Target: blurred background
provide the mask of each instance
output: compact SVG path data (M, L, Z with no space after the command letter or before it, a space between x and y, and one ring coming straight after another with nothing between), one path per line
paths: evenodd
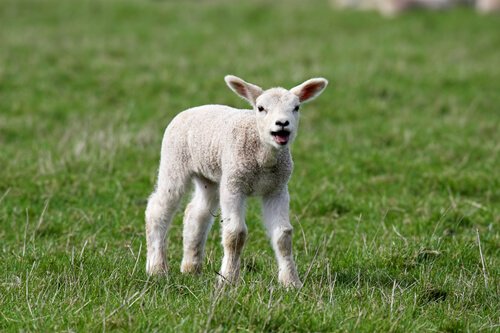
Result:
M207 244L207 267L202 278L192 280L179 276L182 213L176 218L170 234L169 251L173 280L156 281L143 300L122 308L129 296L142 290L144 281L144 211L147 197L154 187L163 131L171 119L183 109L202 104L226 104L241 108L248 106L226 87L222 77L231 73L263 87L280 86L290 88L311 77L322 76L331 82L321 97L301 110L301 126L293 151L295 170L290 185L295 252L302 277L308 271L310 283L297 298L283 297L275 310L268 310L269 290L276 272L273 256L260 223L259 203L251 199L247 215L251 238L245 251L245 285L206 325L207 329L249 327L258 330L278 330L269 323L280 321L283 330L353 330L359 323L367 330L447 330L498 327L498 294L500 198L500 20L497 0L406 0L210 1L96 0L70 1L0 0L0 260L3 266L0 302L4 320L0 328L8 330L88 327L113 321L116 328L153 328L162 323L178 322L187 331L190 325L177 319L188 316L202 325L210 308L210 290L222 256L217 222ZM486 262L481 266L477 242L480 236ZM386 317L395 310L399 318L395 324ZM395 305L385 295L395 294L401 301ZM341 287L331 291L333 275ZM143 305L157 320L138 310ZM58 292L62 282L74 287ZM361 322L342 320L351 316ZM328 303L335 297L338 307ZM333 296L324 296L325 287Z

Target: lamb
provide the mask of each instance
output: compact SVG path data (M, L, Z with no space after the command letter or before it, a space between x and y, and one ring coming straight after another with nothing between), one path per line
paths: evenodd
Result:
M296 137L301 104L316 98L329 83L325 78L313 78L289 90L282 88L273 88L266 90L229 74L225 80L230 89L250 103L253 109L242 110L222 105L206 105L192 108L179 113L168 126L163 137L160 164L156 188L149 198L145 214L146 219L147 256L146 271L151 275L166 272L165 241L168 229L178 205L190 182L194 182L194 196L186 208L183 220L183 256L181 267L182 273L199 273L202 267L205 243L219 205L222 219L222 243L224 251L219 282L238 282L240 269L240 257L247 235L245 220L245 201L248 196L262 196L264 223L276 257L279 269L278 281L286 287L302 287L292 253L292 226L289 219L289 196L287 184L292 172L293 164L289 147Z

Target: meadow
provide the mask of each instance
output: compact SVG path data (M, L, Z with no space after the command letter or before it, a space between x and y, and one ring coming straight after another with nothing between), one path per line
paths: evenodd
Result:
M0 332L91 332L95 331L172 332L333 332L498 332L500 328L500 25L499 16L482 16L463 8L439 13L413 12L389 20L371 12L334 11L326 1L191 1L111 0L107 1L1 0L0 13ZM324 76L331 82L324 94L301 110L301 125L293 150L295 169L290 183L292 222L294 226L294 253L304 286L301 290L283 290L276 281L277 267L261 222L259 200L248 201L247 218L249 238L243 254L241 282L236 287L215 288L222 255L219 223L215 223L209 236L204 270L198 277L179 273L182 250L182 213L175 218L168 241L169 276L148 278L145 273L144 208L155 181L163 129L177 113L191 106L215 103L243 107L247 105L226 87L223 78L229 72L262 86L293 86L313 76Z

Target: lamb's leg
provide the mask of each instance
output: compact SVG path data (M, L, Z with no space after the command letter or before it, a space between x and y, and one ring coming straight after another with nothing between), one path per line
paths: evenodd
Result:
M167 232L184 191L185 185L185 181L176 181L169 179L162 179L160 178L156 189L149 198L145 214L146 218L147 261L146 266L146 272L150 275L166 272L165 244Z
M214 219L218 205L218 188L216 184L200 178L194 178L195 190L193 198L186 208L184 218L183 241L184 254L181 266L181 272L186 273L201 271L204 254L204 248L207 236Z
M289 220L289 197L287 189L283 189L280 193L263 197L263 212L264 222L275 253L279 268L279 281L286 287L293 287L300 288L302 284L299 278L292 253L292 227Z
M240 257L247 235L247 228L245 222L245 199L244 195L231 193L224 184L221 184L220 197L222 220L222 242L224 250L224 255L220 272L221 276L219 282L237 282L239 276L240 266Z

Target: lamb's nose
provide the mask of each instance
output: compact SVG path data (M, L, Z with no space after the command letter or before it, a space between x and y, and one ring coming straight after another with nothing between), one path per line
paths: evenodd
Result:
M276 125L279 126L285 127L289 125L290 124L288 120L284 122L278 120L278 121L275 122Z

